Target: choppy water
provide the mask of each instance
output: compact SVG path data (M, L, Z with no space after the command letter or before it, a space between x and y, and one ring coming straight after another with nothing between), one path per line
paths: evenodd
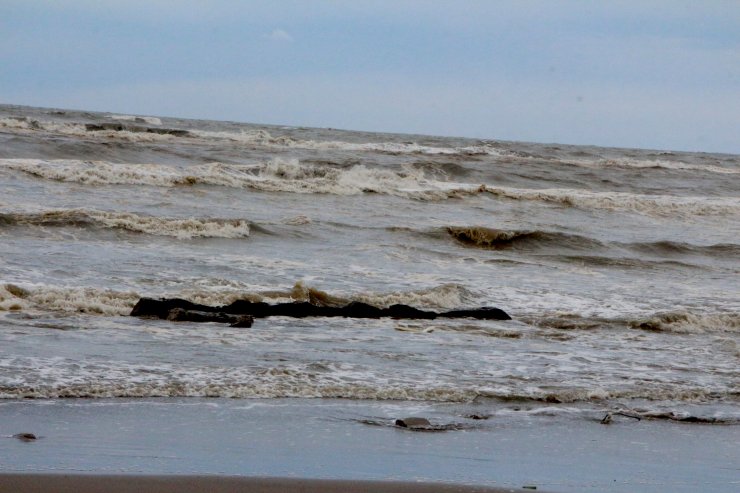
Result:
M468 403L503 413L511 409L571 413L626 409L735 423L740 419L740 156L502 142L129 116L0 106L0 398L169 396L334 398ZM241 298L279 302L333 297L385 306L399 302L430 310L495 305L511 314L513 321L439 320L435 321L261 318L251 329L136 319L126 316L139 296L176 296L207 304L225 304Z

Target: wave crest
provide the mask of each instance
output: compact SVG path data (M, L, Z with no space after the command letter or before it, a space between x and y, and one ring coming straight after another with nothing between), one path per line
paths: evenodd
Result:
M173 218L146 216L123 212L111 212L82 209L65 209L31 213L0 212L0 224L43 226L75 226L120 229L140 233L189 239L197 237L241 238L248 237L250 233L249 221L239 219L183 218Z
M588 248L600 245L599 241L572 234L534 230L505 230L483 227L450 226L446 228L448 234L461 243L481 248L496 249L507 248L522 245L537 245L548 244L562 246L571 246Z
M662 195L647 195L622 192L593 192L585 190L567 189L521 189L481 185L479 191L510 199L546 202L585 209L600 209L618 211L631 211L650 215L671 216L678 214L709 215L735 214L740 212L740 199L732 197L685 197Z

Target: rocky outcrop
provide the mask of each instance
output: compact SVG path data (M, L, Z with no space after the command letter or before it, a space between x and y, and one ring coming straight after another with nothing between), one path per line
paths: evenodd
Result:
M193 303L180 298L161 299L141 298L131 311L131 316L176 320L201 321L213 321L234 324L239 322L234 316L247 316L251 318L261 318L273 316L284 316L297 318L314 317L327 317L417 319L454 318L472 318L484 320L511 320L510 316L501 309L490 307L450 311L441 313L422 310L406 305L398 304L383 308L360 302L352 302L341 307L316 305L308 302L301 302L270 304L263 302L252 302L245 300L238 300L228 305L215 307ZM246 326L247 320L243 319L239 326Z

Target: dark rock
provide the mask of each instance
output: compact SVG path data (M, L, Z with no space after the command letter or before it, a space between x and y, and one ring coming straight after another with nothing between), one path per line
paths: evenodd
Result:
M425 311L405 305L399 304L394 304L385 310L386 316L399 319L433 319L439 315L433 312Z
M342 308L342 316L354 318L380 318L387 315L384 314L384 310L366 303L354 301Z
M486 307L478 309L460 310L441 313L421 310L410 306L398 304L385 308L381 308L361 302L352 302L344 306L322 306L307 302L278 303L273 305L263 302L252 302L245 300L239 300L228 305L215 307L193 303L183 299L163 299L141 298L133 308L131 316L177 320L200 321L219 321L227 323L238 323L233 315L245 315L257 318L276 316L284 316L297 318L314 317L382 318L387 317L399 319L434 319L438 317L455 318L469 317L483 319L510 320L509 316L500 309ZM176 308L188 313L177 312L170 314ZM246 324L246 319L239 323Z
M425 418L421 417L409 417L401 419L397 419L394 424L399 427L414 429L428 429L432 428L432 424Z
M469 318L493 320L511 320L511 317L507 313L500 309L492 307L483 307L478 309L456 310L450 311L439 314L440 317L451 318Z
M236 320L230 324L230 327L243 328L248 328L252 327L254 321L254 317L247 315L240 315L236 316Z
M177 298L156 300L151 298L141 298L134 307L130 315L133 316L166 319L172 309L179 308L186 310L206 312L214 312L219 310L209 306L197 304L186 300Z
M25 442L28 442L37 440L37 436L35 434L31 433L19 433L14 435L13 436L13 437Z
M232 315L221 312L207 312L191 310L186 310L182 308L172 308L167 315L167 320L172 321L210 322L230 323L232 327L242 327L246 328L251 327L254 320L252 316L246 315Z

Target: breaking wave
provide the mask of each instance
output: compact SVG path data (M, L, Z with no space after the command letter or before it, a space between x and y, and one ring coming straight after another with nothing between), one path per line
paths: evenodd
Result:
M82 313L111 316L116 315L128 315L134 305L140 297L137 293L131 291L127 292L86 287L63 287L49 286L23 287L12 284L0 284L0 310L13 311L41 310L74 313Z
M35 213L13 212L0 212L0 225L65 226L119 229L140 233L164 236L171 236L183 239L188 239L197 237L240 238L248 237L250 233L250 226L248 221L239 219L185 218L173 218L146 216L123 212L111 212L83 209L63 209Z
M356 165L349 168L302 164L296 159L274 159L269 162L251 165L234 165L214 163L183 168L149 164L118 164L98 161L17 159L2 159L0 163L4 167L52 180L96 184L131 184L161 186L173 186L202 184L246 188L274 192L311 193L350 195L365 193L376 193L401 196L421 200L441 200L485 193L509 199L545 202L579 208L637 212L652 215L694 214L699 215L731 214L740 212L740 198L684 197L660 195L646 195L621 192L594 192L572 189L521 189L449 182L428 178L423 171L409 166L394 170Z
M291 289L284 290L224 289L187 289L176 292L156 293L160 296L183 298L196 303L216 306L229 304L238 300L261 301L276 303L295 301L307 301L319 306L342 306L353 301L359 301L380 307L387 307L394 304L403 304L430 309L453 309L469 305L475 296L463 286L456 284L447 284L425 289L384 293L366 292L343 294L331 294L298 281ZM104 315L128 315L142 295L132 291L119 291L89 287L21 286L13 284L0 284L0 311L16 311L35 310ZM145 296L156 296L153 292Z
M253 189L274 192L311 193L350 195L365 193L376 193L402 196L423 200L439 200L458 195L448 183L425 178L423 171L407 167L397 171L385 169L372 169L359 164L346 169L322 165L316 166L301 164L295 159L275 159L265 163L250 165L231 165L220 163L194 166L183 169L164 165L142 164L120 164L98 161L18 159L2 159L0 163L4 167L50 180L98 185L108 184L117 185L123 184L160 186L211 185Z
M348 168L302 164L296 159L274 159L268 162L251 165L235 165L216 163L180 168L164 165L142 164L119 164L97 161L18 159L2 159L1 166L51 180L95 184L126 184L159 186L214 185L277 192L353 195L364 193L375 193L400 196L420 200L442 200L486 193L507 199L537 201L578 208L636 212L651 215L669 216L679 214L710 215L733 214L740 212L740 198L688 197L636 194L621 192L594 192L572 189L522 189L441 181L425 176L424 171L410 166L403 166L397 170L356 165Z

